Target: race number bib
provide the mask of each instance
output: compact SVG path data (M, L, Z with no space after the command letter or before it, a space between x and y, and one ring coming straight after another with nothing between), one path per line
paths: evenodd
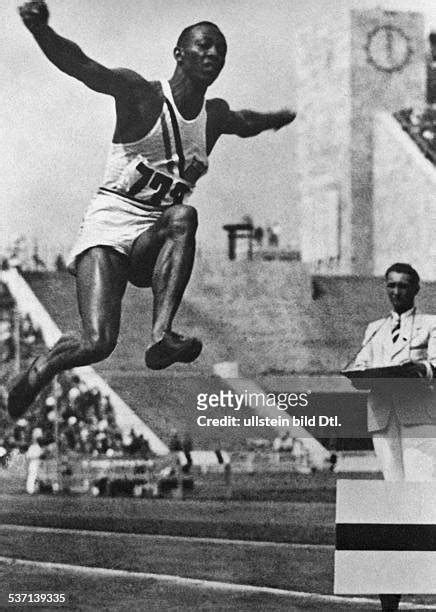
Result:
M152 167L145 158L138 156L124 170L117 187L122 189L127 196L144 200L146 199L148 203L154 206L166 206L183 203L184 196L192 191L192 185L185 181L161 170L157 170Z
M185 195L191 193L196 182L207 170L207 166L201 161L194 157L184 173L184 178L177 177L161 169L157 171L144 156L138 155L124 169L115 187L130 197L146 201L153 206L170 206L174 204L182 204Z

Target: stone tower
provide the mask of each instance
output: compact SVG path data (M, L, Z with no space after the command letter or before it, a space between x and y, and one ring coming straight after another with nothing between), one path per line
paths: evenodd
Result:
M413 12L396 12L379 9L368 11L350 9L347 3L326 0L319 12L319 19L303 18L297 27L296 52L298 87L298 156L302 219L301 238L302 258L319 271L334 273L372 274L374 257L373 234L373 153L372 134L374 113L380 110L391 112L424 103L426 87L425 41L423 15Z

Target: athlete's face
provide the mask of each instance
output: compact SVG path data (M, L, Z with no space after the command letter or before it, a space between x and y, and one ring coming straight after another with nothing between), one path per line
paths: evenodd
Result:
M183 46L176 48L175 53L176 58L179 65L187 75L194 81L208 86L214 82L220 73L224 65L227 50L227 46L225 38L216 28L204 25L195 27L191 32L189 38Z
M415 297L419 290L419 286L415 283L413 279L409 274L391 271L388 275L386 281L386 287L389 299L395 312L399 314L405 312L414 306Z

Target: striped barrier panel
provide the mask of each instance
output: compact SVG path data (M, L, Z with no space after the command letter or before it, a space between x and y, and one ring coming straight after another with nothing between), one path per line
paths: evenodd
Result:
M337 486L335 570L334 589L335 594L356 594L381 593L436 594L436 482L394 482L363 480L339 480Z

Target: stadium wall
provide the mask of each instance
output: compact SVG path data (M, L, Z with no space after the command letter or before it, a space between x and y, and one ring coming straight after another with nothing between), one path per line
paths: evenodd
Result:
M359 348L367 323L389 313L390 306L386 296L382 276L384 268L379 270L380 277L344 276L311 276L304 265L296 262L265 261L257 260L251 262L244 260L232 262L200 253L195 265L193 277L188 287L187 300L199 317L207 315L212 335L219 334L228 351L221 360L239 361L242 374L261 380L263 375L300 374L336 374ZM418 298L418 305L427 312L435 312L436 294L436 283L424 283ZM388 264L397 259L392 252Z
M381 274L394 261L406 261L416 267L423 279L436 280L436 242L434 238L436 234L436 168L422 153L414 142L402 129L399 123L388 113L380 112L375 116L374 135L374 242L375 249L374 274Z

